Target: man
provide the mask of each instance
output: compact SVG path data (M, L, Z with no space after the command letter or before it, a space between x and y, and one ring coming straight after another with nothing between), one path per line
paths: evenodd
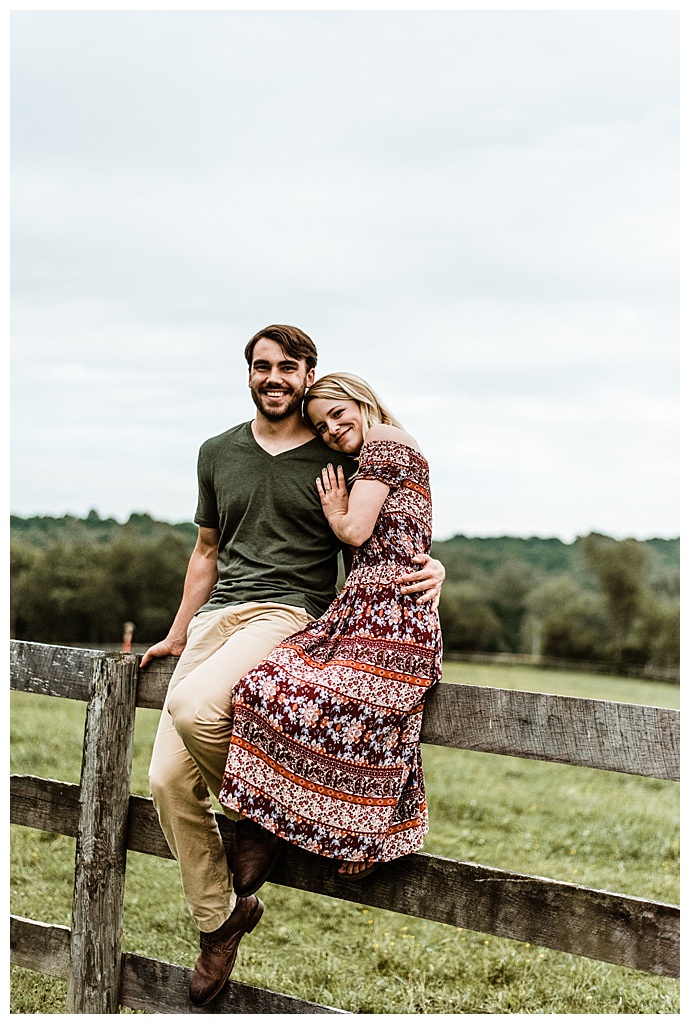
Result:
M171 680L153 750L149 777L154 804L171 851L179 863L184 893L200 934L201 951L190 982L190 998L195 1005L206 1005L222 991L232 970L241 938L256 926L265 908L254 892L271 872L281 841L248 821L239 826L236 856L231 875L208 792L219 795L230 741L232 687L282 640L324 612L335 595L339 545L323 514L314 480L334 455L301 419L302 396L314 380L318 352L310 338L296 327L273 325L255 335L245 347L251 395L257 410L253 421L235 427L201 445L198 464L197 541L188 566L181 603L166 639L150 648L142 658L142 669L156 656L181 656ZM420 601L437 600L443 573L442 564L421 555L422 569L404 578L405 592L421 592ZM346 455L338 459L349 476L357 466Z

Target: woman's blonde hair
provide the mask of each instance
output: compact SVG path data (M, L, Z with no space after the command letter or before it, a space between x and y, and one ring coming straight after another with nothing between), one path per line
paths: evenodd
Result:
M364 436L372 426L378 423L388 424L401 428L401 424L383 404L370 386L360 377L343 371L328 374L315 381L307 391L304 398L303 409L305 418L309 419L308 405L311 400L316 398L340 401L353 400L357 402L361 411L363 432Z

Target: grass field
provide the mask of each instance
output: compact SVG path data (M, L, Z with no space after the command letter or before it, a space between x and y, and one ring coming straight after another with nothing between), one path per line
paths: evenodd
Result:
M679 982L603 963L268 884L261 893L267 909L259 929L242 941L234 979L359 1013L382 1014L613 1014L679 1014ZM675 783L508 757L425 746L423 751L431 820L426 852L671 903L679 903L679 794ZM182 900L176 863L132 853L128 858L124 949L191 967L198 953L198 936ZM79 782L84 708L83 704L15 692L11 696L11 771ZM13 826L11 836L11 912L22 916L68 926L70 921L74 840ZM443 680L671 707L679 706L677 686L610 677L518 667L448 663ZM64 984L26 970L11 968L11 1013L66 1013ZM137 712L132 792L147 795L147 768L158 712Z

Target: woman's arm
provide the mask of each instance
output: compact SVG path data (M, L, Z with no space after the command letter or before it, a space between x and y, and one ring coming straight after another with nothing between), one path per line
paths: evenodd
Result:
M348 498L344 475L341 467L337 472L329 465L317 481L317 487L328 522L338 538L353 547L359 546L370 537L376 520L390 488L379 481L366 480L356 481ZM445 578L445 568L441 562L427 554L421 553L414 556L413 560L421 566L418 570L402 575L396 582L401 585L402 594L419 594L417 603L431 603L434 608L438 607L442 585ZM346 561L346 573L350 569Z
M349 496L344 481L344 475L339 466L337 474L330 465L323 471L321 479L317 479L317 487L324 511L331 527L339 538L354 547L360 546L371 534L381 508L390 488L379 481L356 479ZM431 603L434 608L438 607L441 589L446 574L443 564L438 560L425 553L420 553L412 559L421 566L417 571L402 575L397 581L405 594L419 593L418 604ZM382 439L397 440L419 451L417 441L406 432L390 425L376 424L367 435L367 440ZM353 505L353 497L358 504ZM358 522L357 515L362 516Z
M197 540L188 564L181 603L166 638L148 649L143 656L140 665L143 669L154 658L170 655L180 656L186 645L188 626L195 614L207 601L217 580L217 560L218 544L220 535L218 530L204 527L199 527Z
M346 485L344 472L340 466L336 469L329 464L316 481L317 488L323 509L330 526L338 539L353 547L359 547L370 537L382 506L390 490L388 485L376 480L355 480L349 496Z

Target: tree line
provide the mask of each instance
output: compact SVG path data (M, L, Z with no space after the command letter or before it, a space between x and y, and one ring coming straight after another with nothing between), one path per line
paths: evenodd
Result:
M432 553L443 561L447 574L439 608L446 651L461 653L521 653L617 665L673 669L679 666L680 632L680 556L678 539L618 540L594 532L569 544L553 538L469 538L462 535L433 544ZM88 517L10 517L11 631L16 638L56 644L77 643L100 645L119 643L125 621L135 623L135 642L147 644L164 637L180 601L187 562L197 533L193 523L165 524L145 514L133 514L124 525L91 512Z
M680 571L679 540L617 540L594 532L568 545L555 539L477 538L459 537L434 545L433 551L446 565L447 579L442 590L440 612L446 649L468 652L511 652L624 666L645 666L667 669L678 668L680 655Z

